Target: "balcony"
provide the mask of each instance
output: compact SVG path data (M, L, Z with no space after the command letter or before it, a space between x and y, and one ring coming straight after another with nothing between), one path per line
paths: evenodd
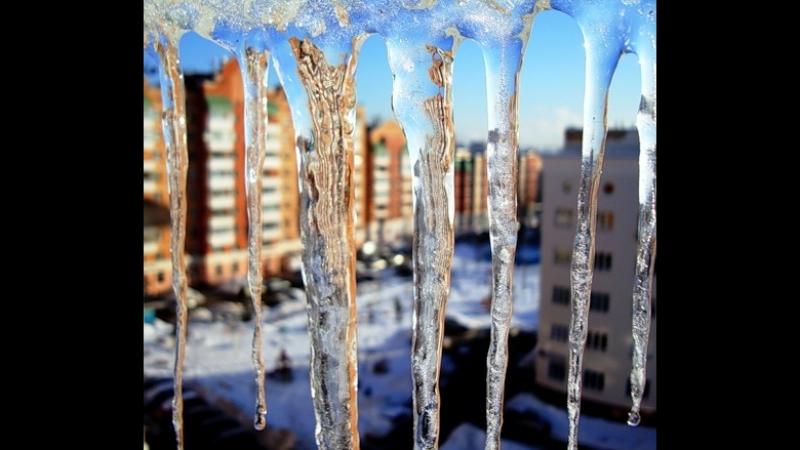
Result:
M231 209L235 207L236 199L234 195L220 195L218 196L211 196L209 203L209 208L213 211L222 210L226 210Z
M212 115L208 120L207 130L211 131L225 131L232 132L235 126L235 117L231 114L227 115Z
M211 191L222 191L231 190L235 189L236 185L235 177L229 175L221 176L215 176L211 175L209 182L209 187Z
M158 139L158 135L151 131L145 131L143 135L143 148L147 150L151 150L155 148L156 143Z
M267 154L264 159L263 170L278 170L282 167L281 158L276 154Z
M155 174L158 170L158 165L157 161L151 159L149 160L143 160L143 172L147 174Z
M281 239L283 237L283 233L281 227L276 223L266 223L265 221L262 231L262 237L264 241L272 241Z
M158 250L158 243L156 242L145 242L143 245L143 253L146 255L150 255L156 253Z
M231 158L217 156L209 158L208 165L208 171L230 171L235 170L235 159Z
M235 149L235 140L236 138L234 134L229 132L223 133L212 133L205 133L204 138L207 146L210 151L217 153L233 153Z
M219 233L215 232L210 233L208 238L209 244L213 247L221 247L227 245L232 245L236 242L236 237L235 232L231 230L231 231Z
M280 210L276 209L271 209L267 210L265 209L262 213L262 223L266 224L271 223L279 224L282 219L282 215Z
M156 181L152 180L145 180L143 183L143 193L146 194L155 194L158 190L157 184Z
M229 216L223 216L211 217L209 221L209 226L211 230L228 229L235 227L235 217L231 215Z

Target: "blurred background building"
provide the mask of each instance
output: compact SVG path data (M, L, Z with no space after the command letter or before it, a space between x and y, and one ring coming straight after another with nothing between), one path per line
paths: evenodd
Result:
M631 333L632 298L636 259L638 212L638 132L634 129L613 129L608 131L604 168L600 184L596 228L596 248L590 307L589 326L584 363L583 400L613 407L615 416L625 417L630 406L630 374L633 343ZM541 254L541 296L539 311L538 348L536 362L536 381L539 385L562 393L566 392L568 344L570 316L570 262L576 227L576 199L580 169L582 130L567 129L564 151L543 157L543 212ZM656 407L656 296L652 300L652 324L649 348L647 379L642 406L643 415L654 412Z
M232 58L217 73L186 75L189 166L187 186L188 202L186 249L188 259L188 277L191 286L218 286L243 281L247 270L247 216L244 183L244 162L243 91L240 70ZM411 240L413 231L412 196L412 171L404 135L398 123L392 119L367 125L363 108L358 107L354 143L354 173L357 246L371 241L378 247ZM263 269L265 276L286 276L299 270L302 247L299 237L299 198L297 176L297 160L290 112L283 90L277 88L269 91L269 121L262 183ZM144 199L145 203L144 270L145 296L168 294L171 288L168 199L164 143L161 133L159 89L144 82ZM488 230L487 167L484 143L476 142L457 148L455 162L456 233L484 233ZM541 159L536 152L521 152L519 205L522 220L530 223L539 207L538 188Z

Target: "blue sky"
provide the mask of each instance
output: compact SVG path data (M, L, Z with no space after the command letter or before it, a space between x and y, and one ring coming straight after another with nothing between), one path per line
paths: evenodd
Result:
M538 15L534 24L522 71L519 110L520 145L524 148L531 146L544 150L561 148L565 127L582 123L584 56L581 33L573 19L561 12L547 11ZM486 112L485 81L482 56L476 44L468 40L461 44L456 56L453 92L457 141L463 143L486 138ZM356 79L358 102L364 106L369 120L376 118L391 119L391 78L383 38L374 35L364 43L358 63ZM609 97L609 127L634 125L640 97L639 67L635 55L625 55L621 60L613 80ZM209 71L216 61L233 56L228 52L191 32L185 36L181 43L182 64L185 72ZM271 67L269 77L270 85L278 85L277 77Z

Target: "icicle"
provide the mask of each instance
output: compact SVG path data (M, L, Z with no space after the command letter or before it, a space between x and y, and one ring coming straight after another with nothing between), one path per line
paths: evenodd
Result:
M636 270L633 294L633 339L634 343L632 360L631 387L632 406L628 421L630 426L637 426L640 421L639 411L645 386L647 351L650 331L652 286L653 270L656 251L656 84L655 5L653 4L641 30L634 49L638 55L641 71L642 95L637 121L640 143L639 168L639 202L638 239Z
M599 44L590 36L585 36L586 66L586 83L584 105L584 120L582 154L577 209L577 229L573 249L570 280L571 286L571 315L569 337L569 371L567 388L568 394L569 439L568 448L572 450L577 449L577 436L580 408L583 356L588 329L589 305L592 281L595 246L595 231L598 189L603 162L607 127L606 120L607 96L613 73L620 56L619 50L615 49L609 51L609 47Z
M263 164L266 150L268 117L267 112L267 76L269 52L260 50L252 45L245 45L237 54L244 85L245 105L244 109L245 125L245 171L246 175L245 184L249 225L248 232L248 283L255 316L254 321L255 325L252 346L252 358L256 371L255 379L257 390L256 412L254 425L257 430L263 430L266 425L266 417L267 409L265 387L265 368L263 359L262 316L262 307L261 298L263 286L263 280L261 260L262 246L262 182Z
M487 429L486 450L500 449L506 369L508 364L508 337L512 314L513 286L512 282L519 224L517 220L518 130L517 122L519 77L525 47L527 42L532 15L519 22L520 31L517 36L498 42L482 42L482 49L485 61L489 128L487 146L487 164L489 193L488 210L492 256L492 270L491 337L487 360L487 390L486 407Z
M392 99L394 112L406 135L413 174L413 191L414 238L413 247L414 282L412 352L412 361L414 420L414 449L434 449L438 447L440 399L438 385L444 326L444 312L449 293L451 265L454 249L454 200L453 196L454 170L453 156L455 143L452 110L452 62L460 37L443 37L430 43L416 41L410 44L405 38L387 38L388 59L394 78Z
M309 332L311 339L311 387L316 419L316 439L319 449L359 449L359 438L357 424L357 361L355 253L354 226L353 142L352 137L355 119L355 85L354 78L357 54L362 40L358 39L325 51L308 38L300 39L292 37L288 44L282 43L274 50L277 69L292 109L297 144L301 198L301 235L304 246L303 261L303 276L309 303ZM343 55L332 65L326 55Z
M187 334L187 290L185 250L186 213L187 209L186 188L188 165L188 155L186 135L185 90L178 52L178 42L182 33L177 31L161 32L156 39L155 46L160 58L160 86L162 97L162 127L167 155L167 167L171 224L172 287L176 297L176 330L177 338L174 374L173 425L175 429L178 450L183 450L183 404L182 391L183 371Z
M581 168L577 204L577 227L572 256L570 283L571 287L571 315L569 337L569 367L567 385L567 404L569 424L569 450L576 450L582 385L583 356L588 329L589 307L594 261L597 196L604 155L607 126L607 96L613 74L622 52L622 40L617 36L608 34L606 9L583 4L574 5L569 2L552 1L552 6L575 17L584 37L586 67Z

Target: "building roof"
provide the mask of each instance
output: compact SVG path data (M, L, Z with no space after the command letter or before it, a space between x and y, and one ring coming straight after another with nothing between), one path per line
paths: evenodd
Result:
M638 158L639 152L639 146L638 131L634 128L628 129L608 129L607 134L605 156L609 159L618 159ZM560 151L546 155L547 158L570 157L575 157L581 155L582 145L583 130L579 128L568 128L565 133L565 145Z

